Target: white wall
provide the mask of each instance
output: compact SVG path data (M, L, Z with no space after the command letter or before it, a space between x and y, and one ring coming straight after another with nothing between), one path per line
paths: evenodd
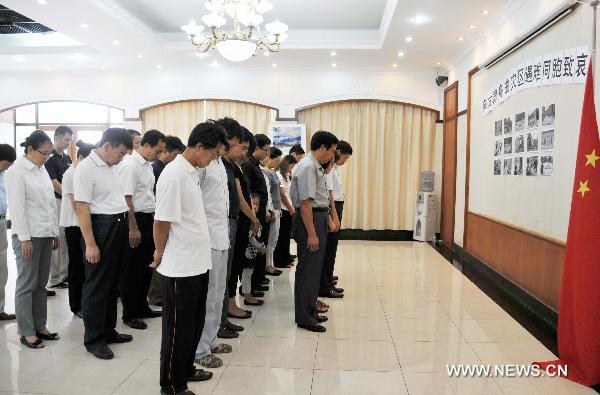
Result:
M277 71L235 72L198 72L187 70L144 72L133 71L117 72L73 72L64 74L53 72L25 73L6 75L0 74L0 92L11 92L11 95L0 95L0 109L31 102L46 100L77 100L101 103L125 109L127 118L138 118L140 109L165 102L187 99L234 99L259 103L278 108L282 118L294 118L296 109L319 102L347 99L381 99L401 101L440 109L439 93L434 81L435 75L428 72L372 72L350 71L297 72Z
M457 155L456 178L456 191L455 218L454 241L459 246L463 247L464 223L465 195L466 163L465 158L466 153L467 121L467 116L463 115L458 118L457 123Z

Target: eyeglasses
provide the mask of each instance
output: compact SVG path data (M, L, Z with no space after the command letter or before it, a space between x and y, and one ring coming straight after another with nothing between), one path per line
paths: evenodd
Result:
M44 152L36 149L35 151L36 151L42 155L46 157L49 157L52 153L52 151L48 152Z
M230 145L230 149L239 148L242 152L246 152L248 151L248 147L244 147L241 145L232 145L234 144Z

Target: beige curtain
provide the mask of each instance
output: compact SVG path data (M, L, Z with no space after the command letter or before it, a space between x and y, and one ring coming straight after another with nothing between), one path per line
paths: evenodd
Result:
M350 229L377 230L411 230L413 226L413 219L420 172L424 170L433 170L435 161L435 123L438 114L434 111L398 103L367 101L349 101L321 105L303 110L298 113L298 121L307 125L307 142L315 131L326 130L335 134L339 139L348 141L354 149L354 153L348 164L340 168L346 194L346 204L344 211L343 228Z
M277 113L274 109L250 103L221 100L191 100L160 105L142 111L143 130L158 129L166 134L178 136L185 144L192 129L199 123L209 119L217 119L227 116L235 119L254 133L267 133L269 124L275 121Z

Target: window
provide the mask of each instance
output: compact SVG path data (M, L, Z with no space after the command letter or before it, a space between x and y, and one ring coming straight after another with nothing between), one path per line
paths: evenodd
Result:
M44 102L20 106L0 113L0 143L7 143L13 145L18 150L20 145L31 132L37 129L45 131L52 140L55 129L61 125L70 126L74 132L73 144L69 151L74 154L76 140L80 139L88 143L97 143L101 138L103 131L110 127L123 127L124 111L120 109L104 105L89 103L62 101Z

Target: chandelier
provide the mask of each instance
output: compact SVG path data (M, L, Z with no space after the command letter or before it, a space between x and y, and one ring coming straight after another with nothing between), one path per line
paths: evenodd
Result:
M216 48L221 55L229 61L238 62L244 61L257 54L259 50L267 50L271 52L278 52L281 44L287 39L288 26L284 23L277 21L265 24L265 28L268 34L262 34L260 26L263 22L263 14L273 9L273 5L268 0L209 0L204 5L210 13L202 17L202 21L211 31L207 34L202 34L205 28L203 25L199 25L194 21L180 27L195 47L201 52L206 52L210 49ZM227 23L226 16L232 20L232 31L226 31L222 29Z

